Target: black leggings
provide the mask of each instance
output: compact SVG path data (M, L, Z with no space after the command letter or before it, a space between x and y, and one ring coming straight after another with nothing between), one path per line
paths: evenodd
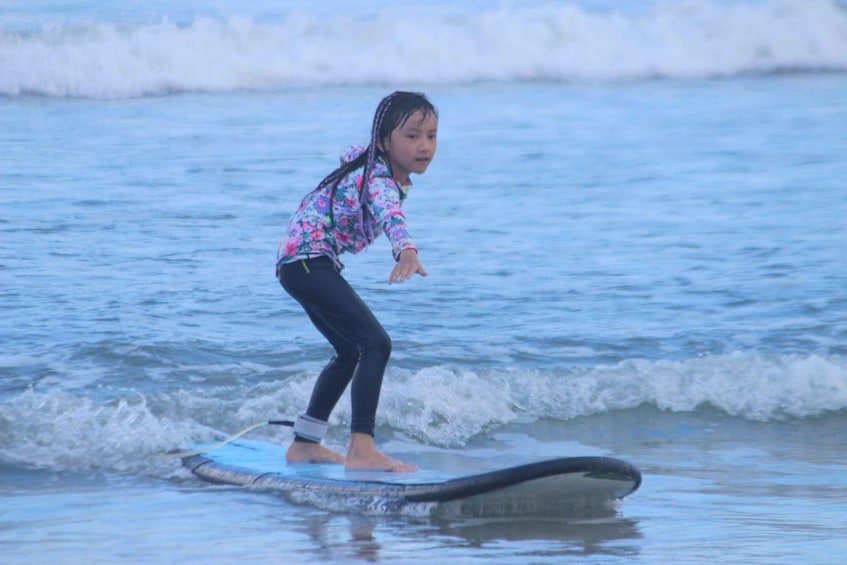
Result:
M333 346L336 354L320 374L314 387L306 414L321 421L328 421L330 414L352 379L351 397L352 407L351 432L374 435L376 413L384 373L391 351L391 340L375 316L341 275L329 257L319 257L280 265L278 275L283 288L303 307L312 322ZM295 437L301 442L305 438Z

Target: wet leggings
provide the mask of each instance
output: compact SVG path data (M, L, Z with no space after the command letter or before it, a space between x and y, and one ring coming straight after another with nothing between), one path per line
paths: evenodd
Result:
M319 257L280 265L278 275L282 286L304 309L314 325L335 349L336 354L320 374L314 387L306 414L321 421L328 421L330 414L348 385L352 380L351 397L352 407L351 432L374 435L376 413L384 373L391 351L391 340L377 319L339 272L329 257ZM297 436L297 441L310 441Z

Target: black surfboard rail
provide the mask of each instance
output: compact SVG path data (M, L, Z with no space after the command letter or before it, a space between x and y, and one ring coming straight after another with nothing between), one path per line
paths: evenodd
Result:
M574 457L542 461L449 480L417 493L407 493L404 497L411 502L426 501L444 502L477 495L543 478L567 474L581 474L588 477L630 483L614 494L615 499L622 498L633 492L640 486L642 478L639 470L627 462L607 457ZM414 485L423 488L429 485Z

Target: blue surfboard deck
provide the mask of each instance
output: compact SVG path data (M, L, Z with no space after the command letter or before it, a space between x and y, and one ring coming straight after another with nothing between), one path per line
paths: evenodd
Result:
M211 482L290 492L312 492L345 497L395 499L405 502L445 502L484 496L493 504L492 494L520 499L522 503L560 501L581 501L585 503L601 503L621 499L635 491L641 485L641 473L635 466L615 458L594 456L557 458L479 473L461 474L424 469L411 473L399 473L376 471L346 471L342 465L324 464L290 464L285 461L285 447L258 441L239 440L212 451L183 458L183 464L197 476Z

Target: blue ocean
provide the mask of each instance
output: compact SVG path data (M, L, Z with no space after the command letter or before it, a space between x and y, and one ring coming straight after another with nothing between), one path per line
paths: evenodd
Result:
M835 0L728 0L481 2L365 0L361 2L4 0L0 9L0 557L4 564L219 563L653 563L841 564L847 550L847 5ZM416 176L404 209L428 277L388 286L392 257L384 237L364 253L345 257L345 275L381 320L394 343L377 416L377 444L387 453L412 463L469 460L486 469L562 456L599 455L625 459L643 472L642 488L621 502L584 511L514 515L445 515L437 506L393 511L316 497L309 500L201 481L164 452L220 439L264 420L292 418L304 410L316 375L332 354L328 345L273 277L277 243L299 200L333 169L344 146L367 142L374 109L381 98L395 89L424 91L439 109L439 150L426 175ZM351 415L347 395L333 414L327 444L343 451ZM291 431L266 426L248 437L287 446Z

